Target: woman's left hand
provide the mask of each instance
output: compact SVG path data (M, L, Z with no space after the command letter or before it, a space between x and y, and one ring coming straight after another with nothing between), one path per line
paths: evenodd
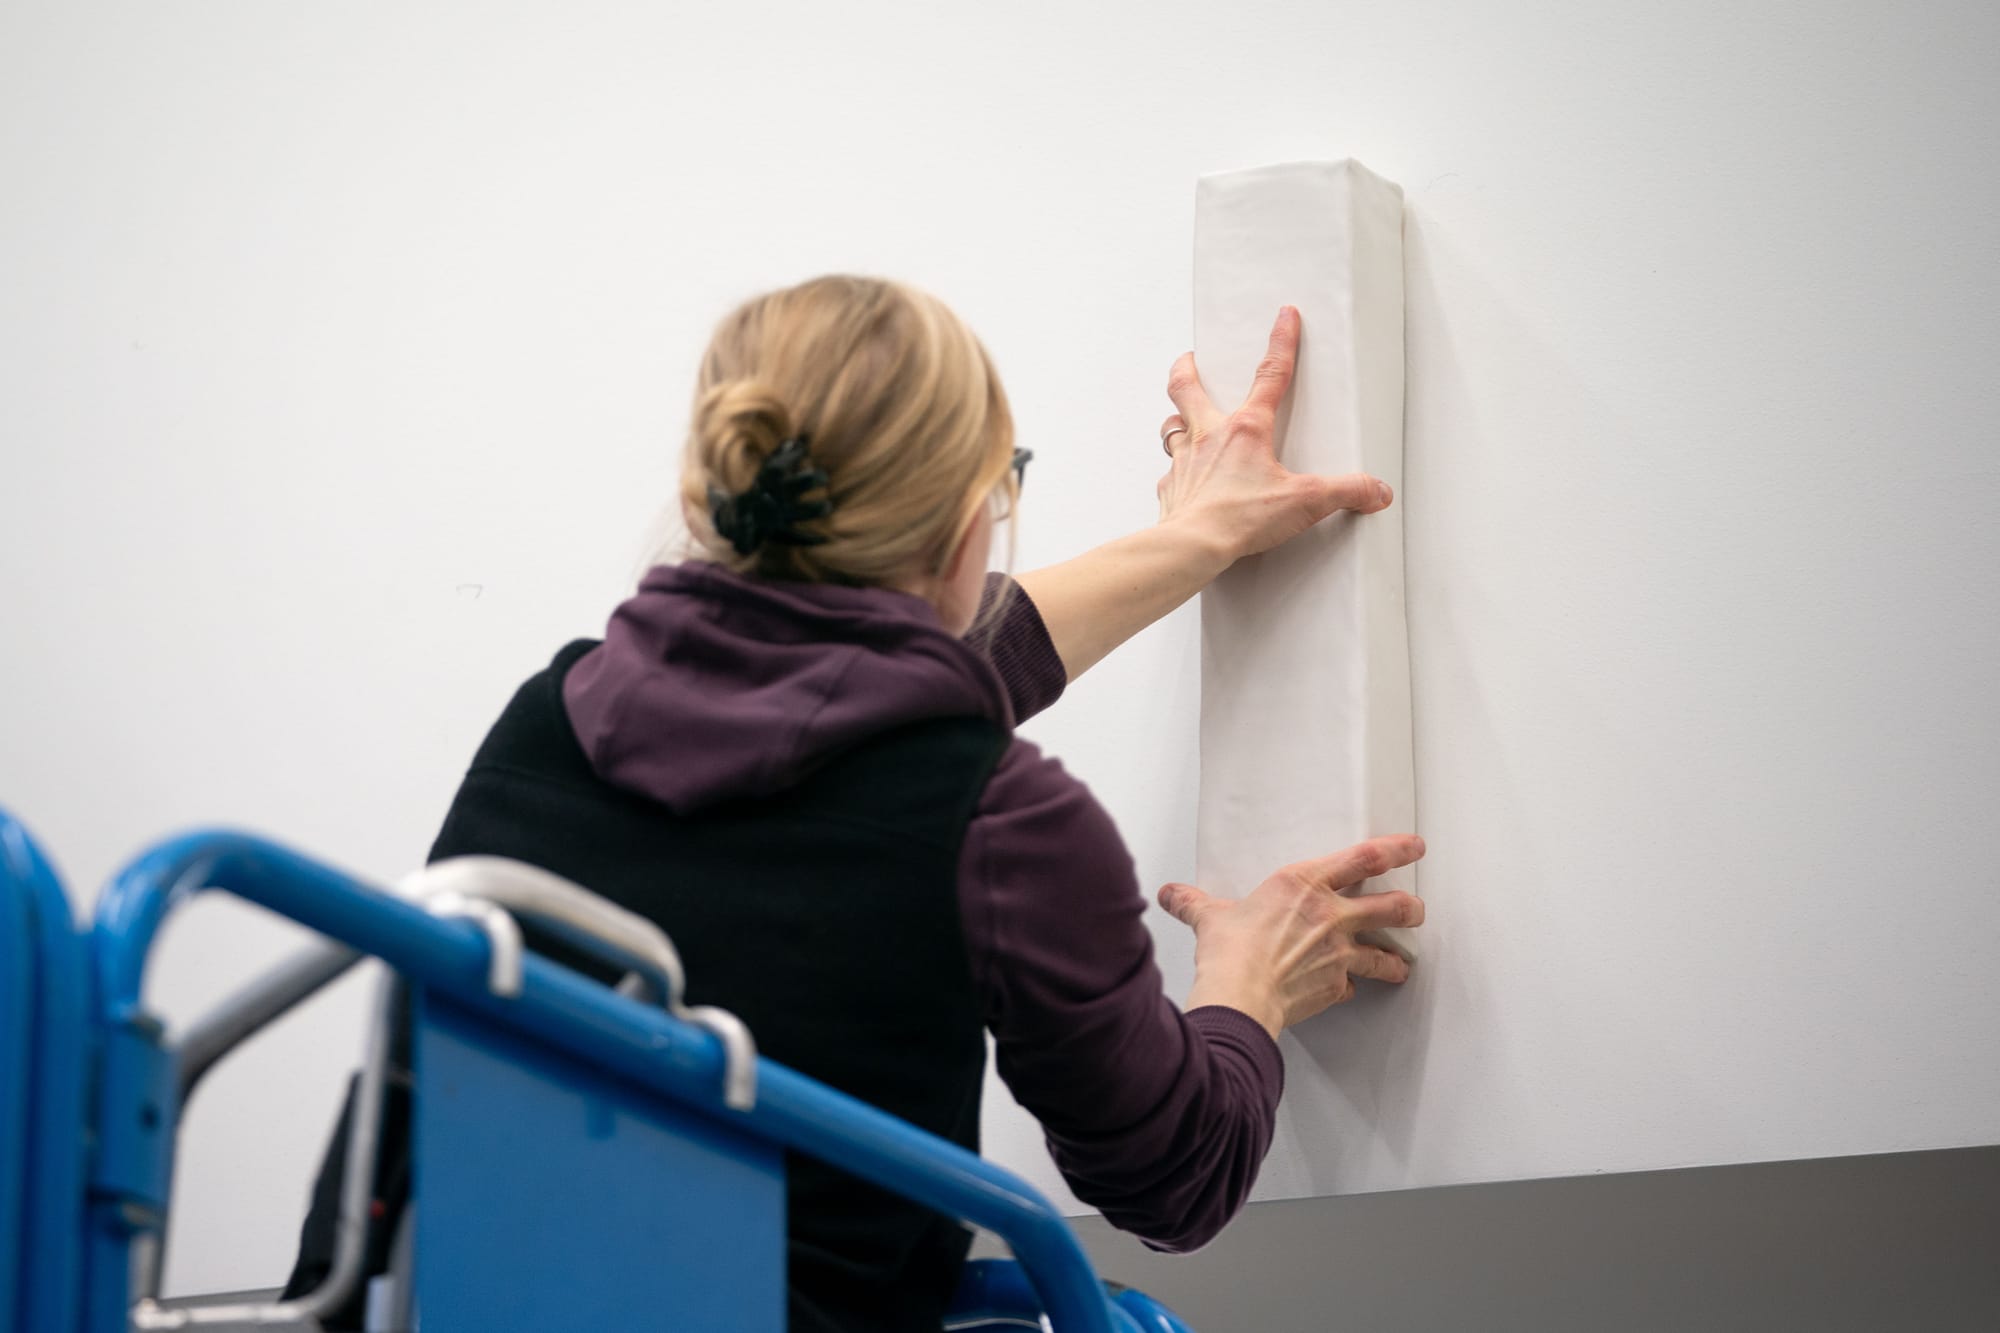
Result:
M1182 355L1169 371L1168 395L1179 410L1160 426L1163 439L1171 433L1171 468L1158 484L1161 523L1190 527L1221 548L1230 560L1274 548L1340 510L1372 513L1388 507L1393 497L1388 484L1363 473L1332 477L1290 472L1275 456L1276 411L1293 377L1300 334L1300 315L1294 307L1282 307L1245 401L1233 412L1224 414L1207 398L1191 352Z

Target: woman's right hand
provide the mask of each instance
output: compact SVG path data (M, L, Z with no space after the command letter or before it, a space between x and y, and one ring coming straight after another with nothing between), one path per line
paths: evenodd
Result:
M1275 1037L1284 1028L1353 997L1355 977L1397 983L1407 980L1410 965L1396 953L1361 942L1356 935L1377 929L1421 926L1426 911L1420 898L1398 891L1350 896L1340 892L1388 870L1413 863L1425 854L1424 841L1413 834L1373 838L1335 854L1282 867L1241 900L1214 897L1191 885L1170 882L1159 890L1159 905L1196 932L1196 977L1185 1008L1224 1004L1254 1017Z

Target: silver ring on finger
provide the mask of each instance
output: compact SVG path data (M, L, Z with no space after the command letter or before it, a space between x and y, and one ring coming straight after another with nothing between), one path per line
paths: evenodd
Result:
M1177 434L1186 433L1188 428L1184 426L1177 426L1166 432L1161 438L1161 443L1163 450L1170 459L1174 456L1173 447L1171 443L1173 436Z

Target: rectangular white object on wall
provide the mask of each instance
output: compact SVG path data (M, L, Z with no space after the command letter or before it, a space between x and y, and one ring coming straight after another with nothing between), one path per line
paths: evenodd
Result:
M1297 306L1303 328L1296 373L1278 418L1278 457L1292 471L1331 474L1368 472L1395 487L1398 503L1373 515L1338 514L1283 547L1240 562L1203 593L1197 882L1209 892L1241 897L1281 864L1327 854L1370 836L1416 830L1408 640L1404 608L1402 476L1404 378L1402 190L1351 161L1288 164L1202 177L1197 186L1194 268L1195 356L1204 387L1224 411L1242 402L1280 306ZM1318 1017L1283 1035L1288 1088L1256 1198L1342 1193L1339 1167L1314 1149L1336 1139L1344 1156L1364 1149L1367 1126L1348 1103L1383 1074L1400 1026L1379 1011L1380 998ZM1413 866L1370 881L1369 889L1417 889ZM1395 943L1415 953L1416 939L1405 933Z

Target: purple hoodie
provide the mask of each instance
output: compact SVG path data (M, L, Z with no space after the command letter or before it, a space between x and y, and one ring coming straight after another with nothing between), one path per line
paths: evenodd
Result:
M1253 1018L1218 1005L1183 1013L1163 995L1132 862L1108 815L1079 779L1017 737L993 772L961 848L957 889L968 954L1000 1074L1017 1101L1041 1121L1050 1151L1076 1196L1159 1249L1188 1250L1207 1243L1242 1205L1270 1142L1284 1071L1274 1042ZM983 715L1009 728L1055 701L1067 680L1034 604L1004 576L992 576L986 596L1007 598L999 620L973 643L946 633L929 604L905 592L743 578L710 563L656 567L612 617L603 645L576 662L563 689L571 725L600 777L686 813L729 799L779 793L841 749L902 724L944 716Z

